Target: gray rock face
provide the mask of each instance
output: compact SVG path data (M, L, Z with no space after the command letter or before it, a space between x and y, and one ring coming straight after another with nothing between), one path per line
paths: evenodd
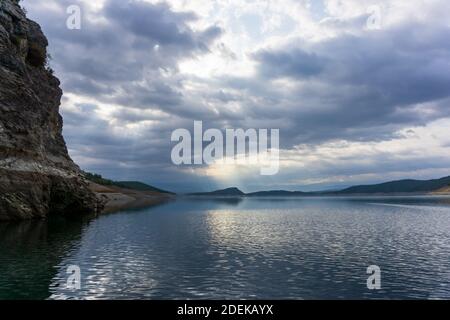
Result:
M62 119L58 112L62 93L59 82L45 66L47 55L47 40L38 24L27 19L17 0L0 0L0 220L13 220L37 218L43 218L51 214L79 215L85 213L95 213L100 209L101 205L96 197L90 190L79 169L69 156L62 134Z

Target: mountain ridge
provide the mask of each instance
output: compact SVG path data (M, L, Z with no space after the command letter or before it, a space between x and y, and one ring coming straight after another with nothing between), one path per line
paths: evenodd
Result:
M236 187L212 191L213 192L192 193L188 195L215 196L237 196L256 197L279 196L334 196L357 195L384 195L407 194L450 194L450 176L437 179L423 180L407 179L390 181L382 183L367 185L356 185L341 190L333 191L324 191L308 192L298 191L272 190L244 193ZM234 190L234 192L229 192L230 190Z
M213 191L212 192L208 192L192 193L188 195L199 196L242 196L247 195L239 189L235 187L231 187L231 188L222 189Z
M350 187L337 192L339 194L355 194L392 193L410 193L433 192L438 190L442 188L450 186L450 176L437 179L425 180L406 179L386 182L377 184L367 185L359 185Z

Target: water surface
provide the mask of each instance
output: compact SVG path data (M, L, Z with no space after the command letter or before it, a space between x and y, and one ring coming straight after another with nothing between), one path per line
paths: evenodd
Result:
M145 209L126 211L83 221L51 220L47 222L29 222L17 224L0 224L0 299L268 299L390 299L394 298L423 299L450 298L450 197L372 197L361 198L186 199L182 199L160 206ZM381 269L382 290L368 290L366 269L370 265L378 265ZM81 268L81 290L67 289L67 267L75 264Z

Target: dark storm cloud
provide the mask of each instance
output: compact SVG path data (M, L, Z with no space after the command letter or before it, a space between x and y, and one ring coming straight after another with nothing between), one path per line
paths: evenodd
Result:
M261 64L260 70L262 74L271 77L284 76L301 77L305 78L311 76L317 75L323 70L326 60L313 53L309 53L297 48L290 51L278 52L273 52L266 50L261 51L256 54L255 57Z
M163 46L183 47L187 50L201 49L202 50L208 50L207 44L221 34L221 28L213 26L204 31L199 33L195 33L185 24L193 20L197 20L197 16L193 13L173 13L166 3L151 4L143 2L125 2L121 0L109 0L105 6L105 16L109 21L113 21L131 33Z
M344 35L310 45L305 49L296 47L282 48L270 51L264 50L255 54L262 75L271 79L287 78L292 82L298 84L297 88L286 92L282 88L271 92L273 113L289 113L287 131L289 137L294 137L288 143L311 142L336 138L352 140L372 140L385 139L388 135L405 126L423 125L431 121L450 116L450 108L446 107L450 93L450 42L445 40L450 37L450 29L446 27L437 27L417 24L399 27L385 32L368 32L358 35Z
M36 20L40 21L51 43L50 50L54 58L51 63L61 78L64 91L88 95L96 94L98 99L108 99L109 103L113 94L121 104L127 98L128 86L145 81L150 85L144 98L140 102L142 108L178 104L179 94L177 88L180 84L162 76L164 71L176 72L180 60L207 52L211 43L222 34L222 30L215 26L211 26L202 31L193 31L187 23L199 18L192 12L174 12L166 3L155 4L139 1L108 0L99 12L91 12L79 1L69 1L63 0L54 3L57 9L51 10L32 1L25 3ZM66 7L77 3L82 9L82 21L81 30L69 30L65 25L67 17ZM136 84L134 91L139 92L147 89Z
M144 109L148 108L157 109L161 109L167 112L172 108L179 106L182 102L182 93L175 88L165 83L161 83L150 81L146 81L142 84L125 84L122 86L123 92L116 97L109 99L113 102L130 107Z

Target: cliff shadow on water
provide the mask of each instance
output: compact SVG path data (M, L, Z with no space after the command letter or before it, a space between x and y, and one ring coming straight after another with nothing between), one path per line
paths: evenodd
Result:
M51 294L50 289L52 285L52 281L61 266L61 262L77 248L82 238L83 230L88 226L93 217L73 218L52 217L47 220L34 220L19 222L6 222L0 223L0 300L40 300L49 298Z
M83 238L92 226L98 219L119 214L133 214L141 212L146 212L151 208L156 208L169 203L163 201L141 208L129 208L124 211L120 211L102 214L100 217L94 214L88 215L79 215L67 216L51 215L46 219L39 219L20 221L0 222L0 300L42 300L51 298L54 292L58 291L58 287L65 286L65 278L57 275L65 274L68 267L69 258L76 255L82 244Z

